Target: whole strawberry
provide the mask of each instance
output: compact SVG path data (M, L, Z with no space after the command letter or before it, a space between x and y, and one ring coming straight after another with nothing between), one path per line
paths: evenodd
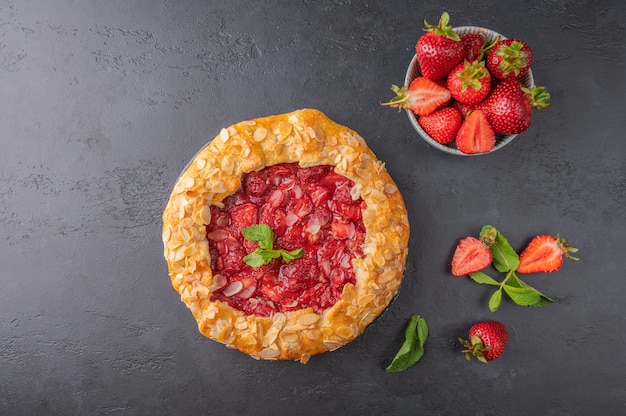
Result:
M554 237L550 235L538 235L532 239L528 246L521 253L519 259L518 273L523 274L542 272L548 273L557 271L561 268L563 261L563 257L576 261L579 259L568 254L571 252L577 252L578 249L567 244L567 241L559 236Z
M526 130L530 127L532 120L532 109L543 110L549 105L550 94L546 91L544 87L535 87L531 90L523 86L520 82L513 80L499 82L492 90L484 101L476 107L484 112L495 134L517 134Z
M424 20L426 34L422 35L418 40L416 47L416 54L420 69L423 76L432 80L437 81L444 79L448 74L458 63L462 61L465 55L465 48L459 37L448 24L449 22L449 16L447 12L443 12L438 24L438 26L433 26Z
M465 276L484 269L489 266L492 261L492 254L489 248L482 240L469 236L459 241L452 258L452 274L458 277Z
M491 77L484 65L484 61L475 60L470 62L466 60L458 65L449 73L447 80L447 89L450 91L453 98L458 101L467 104L476 104L484 100L487 96L491 88Z
M397 94L391 101L381 104L383 105L403 109L408 109L418 116L426 115L447 104L451 100L451 95L449 91L428 78L422 77L417 77L411 83L408 88L394 85L390 88Z
M439 143L445 145L449 144L454 140L461 125L461 115L457 109L452 107L446 107L433 111L435 112L422 116L418 118L418 123L430 137Z
M501 323L497 321L484 321L474 324L469 331L469 340L458 338L465 348L464 352L468 361L474 356L480 361L486 363L499 357L504 351L509 338L509 333L505 326Z
M482 59L483 50L485 43L485 38L481 34L475 33L467 33L460 36L460 41L464 44L465 54L464 59L469 61L478 60Z
M495 44L488 53L487 60L487 67L494 77L501 80L511 80L518 79L528 72L532 63L533 57L531 49L524 41L517 39L504 39Z

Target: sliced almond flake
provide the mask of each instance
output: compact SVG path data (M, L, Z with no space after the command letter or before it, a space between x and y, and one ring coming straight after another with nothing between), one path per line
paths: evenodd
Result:
M278 312L273 315L272 320L273 320L272 327L279 329L281 329L284 327L287 320L286 315L282 313Z
M320 318L318 314L312 313L306 313L297 317L297 323L303 326L308 326L314 324L319 321Z
M358 184L356 184L351 188L350 193L351 197L353 201L355 201L359 199L361 195L361 193L362 185Z
M203 296L207 296L210 292L208 288L200 283L198 281L196 284L196 288L197 292L203 295Z
M197 170L201 170L206 166L207 162L207 160L203 158L199 158L195 160L194 165Z
M359 310L357 307L353 306L348 306L346 310L346 314L347 316L352 318L356 317L359 311Z
M241 331L245 330L248 328L248 324L245 318L241 317L239 317L233 326L237 329Z
M226 184L223 182L219 181L214 184L212 190L216 193L222 193L226 192L227 188Z
M306 364L310 359L312 354L306 353L304 354L303 354L299 360L301 364Z
M317 329L310 329L312 330L307 330L305 333L308 338L313 341L318 341L322 339L323 337L323 332Z
M197 265L196 261L192 258L187 258L186 261L186 268L188 272L192 274L195 273Z
M288 333L282 332L284 333L281 333L280 337L283 343L289 343L296 344L299 340L299 336L295 333Z
M392 194L398 191L398 189L396 185L391 183L386 183L385 186L384 191L388 194Z
M320 142L324 141L326 137L325 133L323 129L317 125L313 125L313 129L315 133L314 137ZM336 138L332 137L329 137L329 142L333 147L336 143Z
M244 146L240 152L239 156L244 159L248 157L250 155L251 151L251 150L249 147L245 146L245 148Z
M342 326L337 329L337 335L345 339L350 339L355 336L355 331L350 327L346 326Z
M285 326L283 330L289 332L295 332L300 331L306 328L306 327L298 323L294 323L296 324L290 324Z
M232 325L228 325L224 327L218 332L216 339L221 342L225 342L230 338L232 331Z
M210 288L213 291L217 290L225 286L228 282L226 277L220 274L213 274L212 284Z
M264 349L259 352L259 356L264 359L274 359L280 355L280 351L276 349L273 349L270 347Z
M162 241L166 243L170 241L171 236L171 232L170 228L164 228L162 232Z
M180 234L182 238L185 243L188 243L192 241L192 234L189 229L185 228L181 228L180 230Z
M210 224L211 220L211 213L210 206L206 205L204 205L199 211L198 218L201 222L203 225Z
M228 157L224 157L221 162L221 166L223 173L227 175L231 175L233 172L235 164L233 160Z
M341 347L343 344L342 342L328 341L326 342L324 342L323 345L331 351L333 351Z
M356 173L359 177L364 179L366 180L370 180L372 177L372 173L370 170L366 169L356 168Z
M391 271L386 271L378 275L378 282L382 284L386 283L394 279L395 279L396 275L395 272Z
M193 187L195 183L195 181L193 177L186 177L182 182L183 187L188 189Z
M256 288L254 285L252 285L242 290L238 295L240 298L247 299L251 297L254 292L255 292Z
M375 294L366 294L359 297L358 302L359 306L363 307L364 306L368 304L377 297L376 296Z
M223 128L222 128L219 136L222 141L225 142L229 139L229 133L227 129Z
M297 124L299 120L297 119L299 118L295 115L290 115L288 118L289 123L293 124Z
M277 337L280 332L280 329L273 327L268 330L263 339L262 344L264 346L268 346L271 344L273 344Z
M374 261L376 265L377 265L380 267L384 266L386 261L385 262L385 257L383 253L380 252L382 251L378 251L374 253L373 258Z
M243 125L252 126L256 125L256 121L252 120L247 120L242 122Z
M235 126L231 126L227 128L227 130L230 137L235 136L239 133L238 132Z
M326 142L329 146L334 147L337 145L337 138L334 136L330 136L326 137Z
M224 289L223 294L228 297L235 295L240 292L243 288L243 283L240 281L236 281L231 283Z
M261 126L259 126L254 132L253 137L256 142L259 142L263 140L267 137L267 130L265 127Z

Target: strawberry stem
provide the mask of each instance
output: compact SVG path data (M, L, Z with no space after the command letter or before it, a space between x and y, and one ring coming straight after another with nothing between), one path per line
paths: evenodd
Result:
M537 86L531 89L524 87L521 88L521 91L525 93L531 107L539 111L543 111L545 109L549 106L550 94L545 87L541 86Z
M460 41L459 35L453 31L451 26L449 25L450 17L448 13L444 11L441 16L441 17L437 26L430 25L425 19L424 22L425 27L423 30L427 32L431 32L437 35L440 35L455 41Z

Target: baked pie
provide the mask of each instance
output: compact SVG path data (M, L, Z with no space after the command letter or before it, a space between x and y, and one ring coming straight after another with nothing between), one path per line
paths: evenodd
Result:
M163 214L163 232L164 252L172 284L197 321L200 332L208 337L259 359L298 360L305 364L311 356L336 349L355 339L390 303L401 283L408 248L409 226L406 209L401 194L385 168L357 133L334 122L317 110L305 109L289 113L240 122L224 129L194 157L175 185Z

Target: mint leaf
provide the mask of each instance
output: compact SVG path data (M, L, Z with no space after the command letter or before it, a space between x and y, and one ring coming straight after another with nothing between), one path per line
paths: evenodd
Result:
M505 273L512 270L516 270L519 264L519 256L509 243L507 239L494 227L486 224L481 230L480 237L489 247L492 254L494 267L499 271Z
M406 370L417 362L424 355L424 344L428 335L428 327L426 321L418 315L412 315L405 331L405 340L400 349L390 364L386 369L387 372L398 372Z
M471 273L469 276L472 280L480 284L485 284L497 286L500 286L500 283L486 274L482 272L474 272L476 273Z
M253 242L257 242L261 249L272 250L273 246L274 237L274 233L270 226L266 224L257 224L252 226L242 229L242 233L245 238Z
M502 290L498 289L490 297L488 305L491 312L494 312L498 310L500 306L502 297Z
M286 263L288 263L293 260L301 257L304 253L304 250L305 249L301 248L296 250L290 251L280 250L280 255Z
M507 280L503 288L509 297L517 304L521 306L527 306L540 307L554 302L552 299L520 280L516 274L512 273L510 277Z
M268 263L277 258L282 257L285 262L288 263L293 260L302 257L304 250L303 248L291 251L273 249L274 233L272 229L266 224L258 224L242 229L242 235L250 241L257 242L259 247L253 252L246 255L243 259L244 262L252 267L259 267Z
M505 285L504 290L511 299L517 304L521 306L534 306L539 302L540 298L540 294L534 289L530 287L519 288Z

